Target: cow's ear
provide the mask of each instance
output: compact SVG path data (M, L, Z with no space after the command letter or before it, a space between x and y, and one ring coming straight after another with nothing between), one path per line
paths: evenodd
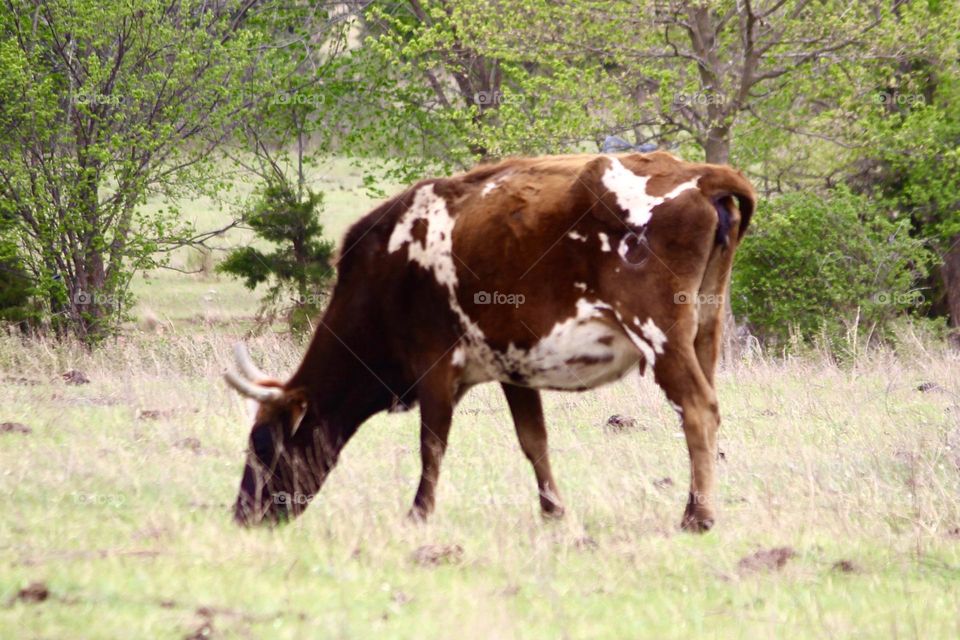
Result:
M290 414L289 418L290 422L290 437L292 438L297 432L306 416L308 405L305 395L302 392L296 391L289 394L289 404Z

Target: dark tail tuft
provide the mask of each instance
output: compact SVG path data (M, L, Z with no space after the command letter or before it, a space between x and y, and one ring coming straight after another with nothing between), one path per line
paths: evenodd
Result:
M727 245L729 241L729 234L738 213L733 209L733 198L739 211L738 239L742 238L747 229L756 205L756 194L752 186L740 172L726 166L711 166L707 174L702 177L698 184L700 190L713 204L718 214L717 243Z

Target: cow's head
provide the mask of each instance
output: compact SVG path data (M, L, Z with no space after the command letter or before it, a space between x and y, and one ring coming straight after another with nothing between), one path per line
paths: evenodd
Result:
M228 384L247 398L253 420L246 463L234 509L234 517L238 523L245 525L282 522L301 513L319 489L331 465L326 435L312 411L309 398L304 390L287 388L275 379L264 374L253 364L244 346L238 343L234 349L237 368L226 371L225 377Z

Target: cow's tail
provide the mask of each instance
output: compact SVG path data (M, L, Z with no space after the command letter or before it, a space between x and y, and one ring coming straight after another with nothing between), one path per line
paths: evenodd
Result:
M698 183L699 190L713 204L718 216L718 222L716 239L717 243L726 246L730 244L730 230L736 226L738 242L746 231L756 206L756 193L749 181L740 172L725 166L710 166L706 174L702 176Z

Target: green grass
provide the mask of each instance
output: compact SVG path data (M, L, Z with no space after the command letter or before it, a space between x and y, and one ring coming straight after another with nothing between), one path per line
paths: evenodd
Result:
M0 421L26 422L32 434L0 434L0 492L4 496L0 538L0 637L183 637L210 623L214 637L589 638L652 637L956 637L960 632L960 542L951 531L960 525L960 431L960 362L946 354L928 354L924 360L878 354L845 371L823 362L755 362L725 370L718 379L723 413L719 524L704 537L677 531L687 478L686 453L674 416L650 381L633 378L590 393L546 395L554 468L569 510L562 523L542 522L537 512L533 474L518 448L505 404L494 385L474 389L459 406L432 522L421 527L403 520L418 477L416 413L375 417L351 441L318 500L295 522L279 530L239 530L229 520L248 428L241 401L218 380L233 335L223 329L185 335L173 331L129 338L90 356L64 347L0 346L3 375L37 380L39 385L7 385L0 406ZM274 335L252 341L251 348L265 368L282 373L294 365L301 349ZM757 550L784 546L798 554L780 569L745 571L738 561ZM460 545L463 554L448 564L420 566L412 554L425 545ZM36 580L46 583L52 596L41 604L17 601L17 591ZM601 427L612 412L636 416L638 428L618 434ZM65 386L56 374L74 366L92 378L89 386ZM921 394L915 386L928 379L940 383L941 391ZM145 409L165 411L157 420L138 417ZM853 563L852 573L833 567L842 559Z

